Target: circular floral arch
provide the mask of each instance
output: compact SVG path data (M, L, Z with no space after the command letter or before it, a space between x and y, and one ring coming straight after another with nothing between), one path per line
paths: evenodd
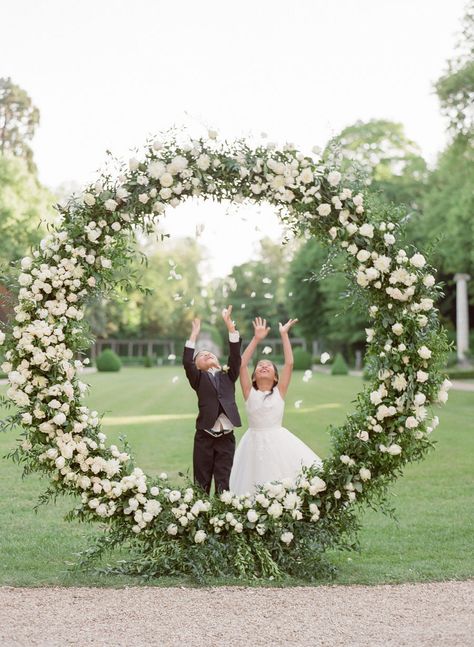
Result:
M210 132L208 138L180 140L174 133L148 144L141 159L131 159L118 178L106 174L59 210L59 220L31 257L22 259L14 321L0 339L5 348L3 368L9 378L8 396L18 408L3 424L22 426L22 438L13 455L27 470L44 472L51 480L45 497L65 493L79 494L79 503L68 517L105 523L105 531L87 556L96 555L115 545L128 543L140 554L132 568L147 575L181 572L268 576L285 573L314 577L326 548L354 545L357 504L385 505L387 485L401 473L404 464L422 458L433 443L430 434L438 421L430 412L430 405L446 401L449 382L441 374L447 343L433 304L440 290L422 254L403 245L401 226L393 217L394 210L370 202L336 170L289 145L279 149L272 145L251 146L247 141L221 142ZM299 235L312 236L345 253L345 267L353 286L364 298L373 327L367 330L367 360L373 375L370 385L358 396L356 408L341 427L332 430L332 450L320 469L304 469L297 479L264 484L254 496L234 496L230 491L211 498L191 486L172 490L165 479L147 476L132 460L128 451L106 443L98 413L80 403L88 387L78 378L84 363L76 357L91 344L82 311L90 296L111 288L116 282L116 270L132 257L131 233L137 225L150 233L160 215L193 195L241 204L245 201L271 203L290 230Z

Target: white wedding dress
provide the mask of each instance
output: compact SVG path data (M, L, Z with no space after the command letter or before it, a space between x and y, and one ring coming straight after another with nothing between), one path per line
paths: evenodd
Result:
M256 485L286 478L295 478L301 470L302 465L310 466L314 463L321 467L323 461L303 442L282 425L285 404L277 386L271 391L261 391L252 387L246 403L249 428L242 437L236 450L229 483L230 490L236 494L254 493Z

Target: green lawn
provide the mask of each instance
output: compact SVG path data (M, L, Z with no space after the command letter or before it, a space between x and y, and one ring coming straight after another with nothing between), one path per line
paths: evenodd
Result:
M394 486L394 500L399 519L399 526L383 515L367 511L364 515L361 537L362 553L331 554L331 559L340 568L336 583L370 583L456 579L466 579L474 576L472 541L474 530L473 499L474 413L474 393L451 392L448 405L440 409L441 425L436 431L437 447L424 462L408 467L405 476ZM127 368L116 374L96 374L85 376L93 388L87 404L106 414L103 427L111 440L117 440L120 434L126 433L139 465L148 473L166 472L175 479L178 471L190 469L196 404L194 392L187 385L181 367L155 369ZM32 509L38 495L47 484L35 476L22 480L19 467L2 458L1 469L0 524L0 585L117 585L132 583L132 579L68 573L65 566L86 543L94 528L63 521L63 515L71 507L71 500L62 500L35 513ZM322 457L329 447L326 425L341 423L362 383L359 378L315 374L310 383L303 383L301 373L296 372L288 396L284 425L298 435ZM2 457L15 444L15 436L0 436L0 453ZM175 584L179 580L161 579L157 584ZM240 411L245 412L239 391L238 400ZM300 410L293 407L296 400L303 400ZM180 376L177 383L171 382L174 375Z

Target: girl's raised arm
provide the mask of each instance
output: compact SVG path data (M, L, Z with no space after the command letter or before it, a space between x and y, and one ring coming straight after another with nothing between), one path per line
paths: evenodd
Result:
M248 365L259 342L263 340L267 335L270 329L271 328L266 326L266 319L258 317L253 322L254 332L254 336L246 348L242 355L242 358L240 372L240 382L244 398L246 401L249 395L252 385L248 369Z
M283 399L286 395L291 378L293 367L293 356L291 344L288 333L290 329L299 319L290 319L285 325L279 324L279 329L283 345L284 359L284 364L278 384L278 388Z

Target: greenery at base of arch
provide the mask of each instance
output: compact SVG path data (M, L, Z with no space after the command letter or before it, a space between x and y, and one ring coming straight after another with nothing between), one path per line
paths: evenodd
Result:
M67 518L101 523L104 531L79 561L83 566L113 547L128 547L135 556L116 568L116 572L133 572L148 576L187 573L201 579L208 575L275 578L286 575L313 579L331 569L324 557L328 548L352 548L357 544L358 510L362 504L389 512L388 485L400 476L406 463L421 460L434 444L431 434L439 421L430 407L447 400L450 383L441 375L449 345L434 304L441 291L423 254L404 245L400 212L374 200L365 199L353 178L344 178L337 169L289 145L279 148L269 142L254 146L244 140L220 142L212 132L208 138L194 139L173 131L147 144L141 159L133 159L117 174L107 173L59 210L58 220L32 256L22 259L18 280L18 303L11 326L0 335L6 356L1 368L9 376L8 401L18 409L3 421L2 428L21 426L21 440L11 455L28 473L36 470L51 480L41 502L65 493L78 495L79 502ZM294 480L262 484L254 495L235 496L230 492L208 497L191 483L173 489L165 477L148 477L135 463L128 447L109 446L101 428L101 416L81 403L88 387L80 378L84 362L74 358L89 347L92 338L83 317L87 299L133 283L125 268L134 254L133 231L138 227L151 234L162 213L193 196L237 203L264 201L271 204L292 233L318 239L345 255L345 269L352 292L367 306L372 327L366 330L371 383L358 397L355 410L340 427L331 429L332 448L322 467L306 469Z

